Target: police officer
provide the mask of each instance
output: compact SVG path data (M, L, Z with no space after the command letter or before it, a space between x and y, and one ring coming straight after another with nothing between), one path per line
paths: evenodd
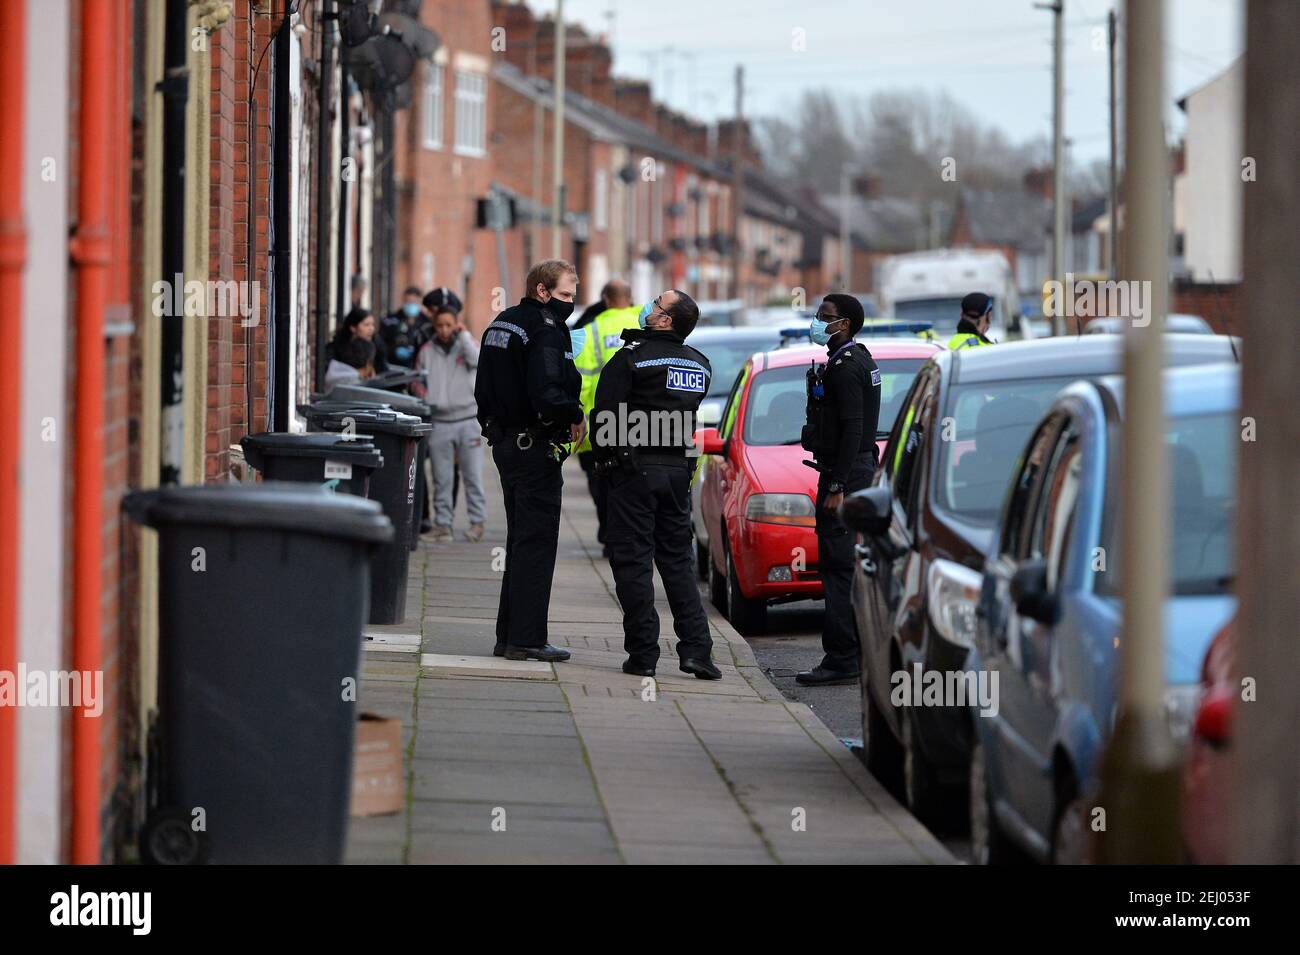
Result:
M822 643L825 656L816 668L796 674L796 681L803 685L826 685L856 682L860 671L859 641L851 600L854 537L838 516L845 494L869 486L876 464L881 374L867 347L853 339L864 323L864 311L859 301L849 294L826 295L810 328L811 339L828 348L828 361L809 370L808 382L808 409L802 444L813 453L819 472L815 512L819 569L825 596Z
M475 391L478 419L489 442L502 483L507 525L505 568L500 594L494 654L513 660L565 661L570 652L548 644L547 619L561 515L563 444L582 441L586 423L579 403L580 377L572 361L572 344L566 322L573 310L578 278L574 265L554 258L533 266L525 281L526 296L514 307L502 311L483 332Z
M961 316L958 323L957 332L948 340L947 347L951 350L955 350L994 344L986 335L991 323L991 314L993 307L993 299L985 293L973 292L963 298L961 304Z
M580 321L573 326L575 332L585 327L583 342L575 352L575 363L582 378L581 402L584 410L589 416L593 410L598 379L603 368L623 343L621 336L625 330L639 328L637 308L631 304L631 289L625 281L613 280L605 288L601 298L609 305L584 327ZM609 557L606 545L607 501L606 477L595 470L595 455L590 444L591 436L589 432L583 443L575 449L581 467L587 477L588 488L596 508L598 524L597 541L602 545L604 556Z
M711 368L706 357L683 342L699 321L698 305L684 292L670 289L655 299L643 320L643 329L622 332L626 344L610 358L599 378L592 421L593 445L601 472L608 474L607 539L616 592L624 614L625 649L629 655L622 672L653 677L660 652L660 625L654 602L653 568L657 565L673 615L680 669L701 679L721 679L721 673L711 660L711 637L693 572L690 485L695 458L693 443L695 415L708 390Z

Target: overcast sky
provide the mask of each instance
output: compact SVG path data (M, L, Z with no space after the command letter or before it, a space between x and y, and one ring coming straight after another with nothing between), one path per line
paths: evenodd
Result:
M706 120L733 113L735 64L746 66L746 111L754 115L790 113L802 89L824 86L851 95L904 86L943 90L1018 141L1051 133L1051 13L1035 9L1032 0L565 0L565 17L595 33L611 32L616 75L651 79L656 96L678 109ZM1105 157L1107 149L1107 76L1104 37L1109 0L1065 0L1066 44L1066 130L1077 163ZM1167 60L1170 119L1176 135L1182 119L1172 102L1217 74L1243 52L1243 0L1167 0ZM556 0L530 0L534 12L554 12ZM805 52L791 49L795 28L804 30Z

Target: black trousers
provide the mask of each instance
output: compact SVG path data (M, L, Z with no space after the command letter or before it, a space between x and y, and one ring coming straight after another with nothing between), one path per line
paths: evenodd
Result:
M840 519L838 514L824 508L828 478L823 473L818 480L816 507L816 529L818 541L818 566L823 585L825 601L822 641L824 654L821 666L843 672L857 672L860 668L859 637L851 598L855 535ZM873 459L868 455L859 459L851 469L846 494L869 486L873 473Z
M691 468L671 465L643 464L638 472L616 471L608 476L608 547L618 600L622 608L626 652L635 664L653 667L660 656L660 624L654 601L653 569L657 566L670 604L680 659L710 657L711 639L694 574L690 494Z
M595 471L595 456L593 451L585 451L578 454L579 463L586 476L589 492L595 505L598 523L597 541L604 546L607 542L606 530L607 520L608 494L607 478Z
M560 464L550 456L545 442L537 441L529 450L519 450L512 436L493 447L493 457L501 478L507 528L505 566L500 595L496 632L497 642L517 647L539 647L548 643L547 618L558 542L563 481Z

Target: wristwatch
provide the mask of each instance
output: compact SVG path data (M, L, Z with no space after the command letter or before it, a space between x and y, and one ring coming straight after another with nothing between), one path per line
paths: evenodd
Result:
M845 486L839 482L831 482L827 484L827 493L832 494L843 493L845 490Z

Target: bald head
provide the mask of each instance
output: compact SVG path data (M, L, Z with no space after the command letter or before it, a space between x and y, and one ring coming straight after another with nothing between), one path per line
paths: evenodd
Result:
M632 304L632 295L629 282L619 279L613 279L606 284L602 290L602 299L608 308L626 308Z

